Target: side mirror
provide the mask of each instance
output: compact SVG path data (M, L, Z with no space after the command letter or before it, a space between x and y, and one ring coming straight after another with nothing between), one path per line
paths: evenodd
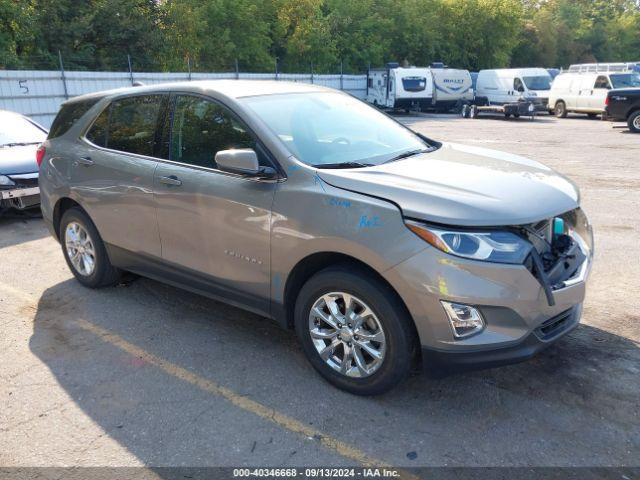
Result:
M215 156L215 161L219 169L225 171L233 173L251 175L256 175L260 172L260 168L256 152L252 149L235 149L231 150L226 150L218 151Z
M523 92L525 92L525 88L523 86L519 86L517 90L522 93Z

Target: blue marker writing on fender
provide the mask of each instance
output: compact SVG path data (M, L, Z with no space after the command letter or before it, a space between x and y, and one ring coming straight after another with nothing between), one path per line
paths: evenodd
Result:
M379 217L377 216L369 217L365 215L362 215L359 221L358 228L371 228L378 227L382 226L382 222L381 222Z
M327 200L326 199L326 204L330 206L334 206L338 207L347 208L351 207L351 203L349 200L345 200L337 198L331 198Z

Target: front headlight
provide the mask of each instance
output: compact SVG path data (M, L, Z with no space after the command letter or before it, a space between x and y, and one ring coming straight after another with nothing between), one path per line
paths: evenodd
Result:
M407 227L418 236L433 246L446 253L466 258L499 263L522 264L530 252L533 245L514 233L506 231L474 231L452 230L429 226L420 222L406 221Z
M8 177L3 175L0 175L0 186L14 186L15 184L15 182Z

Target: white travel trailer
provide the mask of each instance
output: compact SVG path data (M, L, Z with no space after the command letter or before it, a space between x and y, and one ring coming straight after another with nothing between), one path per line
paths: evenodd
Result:
M498 106L520 102L529 102L533 104L536 111L547 111L549 91L551 87L552 79L548 71L543 68L517 68L515 69L503 69L481 70L478 75L476 86L475 103L479 105L494 105Z
M399 67L395 64L387 64L387 68L383 69L370 70L368 74L367 93L366 98L368 102L380 107L410 110L429 110L448 111L460 104L470 101L473 97L472 83L470 73L466 70L450 69L438 63L429 68L412 67L408 68Z
M608 91L612 89L640 87L640 63L630 63L590 64L572 65L567 72L557 76L552 85L549 98L549 106L558 118L565 118L569 112L584 113L592 117L605 112L605 103Z

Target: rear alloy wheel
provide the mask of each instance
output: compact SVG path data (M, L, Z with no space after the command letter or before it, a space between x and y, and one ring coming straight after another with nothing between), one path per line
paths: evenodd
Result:
M627 121L630 131L634 133L640 133L640 110L631 114Z
M566 104L562 101L558 101L555 105L554 112L555 110L555 116L558 118L566 118L567 116Z
M298 296L294 311L295 326L305 354L312 365L323 377L337 387L358 395L371 395L380 394L391 389L408 375L417 349L417 337L413 323L405 307L394 292L385 284L367 271L345 266L336 266L324 270L316 274L305 283Z
M79 282L85 286L92 288L96 288L115 284L121 278L122 272L111 264L103 242L95 226L89 217L82 209L74 207L66 211L62 217L59 227L60 239L65 259L71 271Z
M73 221L66 226L64 240L68 257L74 268L78 273L84 276L90 276L95 270L96 255L93 241L83 226L77 222Z

